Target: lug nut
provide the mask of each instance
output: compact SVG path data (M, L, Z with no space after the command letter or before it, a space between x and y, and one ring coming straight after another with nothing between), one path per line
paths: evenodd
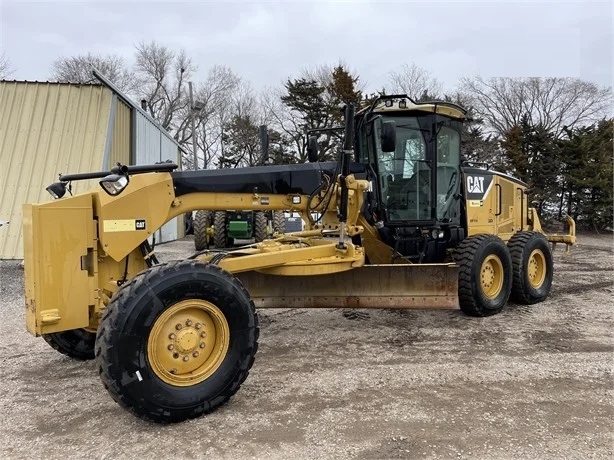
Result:
M182 325L178 323L175 327L176 329L177 330L183 329L182 328L183 326Z
M203 338L207 337L206 336L206 334L203 330L203 332L201 332L200 336Z
M186 362L190 359L189 358L188 356L184 356L183 359L184 362Z
M173 357L174 359L178 359L179 357L179 355L176 351L174 354L173 352Z
M186 320L185 324L187 325L185 326L189 326L188 327L192 325L192 322L189 318L188 320Z
M199 356L199 352L198 351L194 351L192 355L195 359L197 357Z
M205 348L205 343L200 343L199 347L202 349L203 348Z
M174 338L175 340L175 335L174 333L170 333L169 335L169 339L173 340Z
M170 368L169 373L174 374L178 371L174 368L172 369L171 370Z
M196 329L201 329L202 325L201 323L196 323L195 326Z
M167 346L168 350L172 350L174 349L174 345L171 344Z

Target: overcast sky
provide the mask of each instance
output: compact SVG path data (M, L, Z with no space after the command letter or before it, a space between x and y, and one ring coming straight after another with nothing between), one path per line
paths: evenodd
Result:
M613 22L612 1L505 1L465 0L317 2L280 1L274 2L220 1L168 2L73 2L36 2L0 0L0 45L15 70L11 79L46 80L52 63L56 58L90 52L119 54L132 62L134 45L140 41L155 40L174 49L184 48L199 67L199 78L214 64L227 65L258 88L278 84L289 76L296 76L302 68L342 61L359 74L368 91L379 89L386 83L390 72L411 61L428 70L449 89L454 89L461 76L574 76L608 86L612 86Z

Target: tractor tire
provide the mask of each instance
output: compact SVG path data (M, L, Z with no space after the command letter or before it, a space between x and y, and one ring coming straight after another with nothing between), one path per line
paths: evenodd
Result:
M249 295L239 280L216 265L190 260L185 260L158 265L141 273L119 289L105 311L96 337L96 354L99 373L105 387L116 402L140 418L158 423L170 423L179 422L211 412L227 402L245 380L254 361L258 346L259 331L257 314Z
M218 211L214 213L214 246L218 248L226 248L228 244L226 222L226 211Z
M540 233L529 231L517 232L509 241L508 246L512 261L513 279L511 299L519 304L531 305L542 301L549 295L553 277L553 257L547 239Z
M192 212L189 212L184 214L184 234L185 236L190 235L194 233L194 220Z
M265 212L261 211L254 211L254 238L256 243L262 242L267 236L267 218Z
M273 211L273 232L281 233L281 234L285 233L285 217L283 212L281 211Z
M460 309L467 315L481 317L497 314L504 308L509 298L512 286L512 267L511 258L507 247L503 241L495 235L479 234L465 239L457 247L453 256L459 267L458 293Z
M193 226L195 248L198 252L209 248L210 242L210 238L207 232L208 228L212 225L212 215L211 211L198 210L195 215Z
M74 359L81 360L91 360L95 358L95 345L96 333L88 331L84 329L76 329L67 331L45 334L42 335L43 339L53 348L59 352Z

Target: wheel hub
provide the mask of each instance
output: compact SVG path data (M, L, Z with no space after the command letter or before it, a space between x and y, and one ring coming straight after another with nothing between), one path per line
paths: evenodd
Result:
M215 305L203 300L194 299L180 302L167 308L158 318L153 326L148 339L148 359L155 374L165 382L173 385L182 386L194 385L208 378L220 365L227 352L229 344L229 327L224 315Z
M528 280L530 284L533 288L539 288L543 283L545 279L546 275L546 265L545 256L543 252L538 249L534 249L531 253L528 260L527 268L527 272Z
M480 282L482 290L485 296L490 299L496 298L501 292L503 285L503 266L501 261L497 255L489 255L482 264L480 271Z
M198 331L194 328L187 328L181 330L177 335L174 341L174 348L176 348L179 353L187 354L193 351L198 347L199 343L199 338Z

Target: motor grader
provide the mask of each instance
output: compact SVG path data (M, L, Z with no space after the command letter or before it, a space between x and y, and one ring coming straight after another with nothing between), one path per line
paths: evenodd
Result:
M568 235L545 235L535 210L530 207L525 183L486 167L461 161L460 136L466 113L460 106L443 102L416 103L405 95L381 97L357 114L351 104L345 107L343 145L338 161L207 171L175 171L177 165L117 166L110 171L65 175L47 189L58 199L44 204L24 204L25 297L27 329L62 353L78 359L96 359L102 382L114 400L140 418L162 423L177 422L216 410L239 389L254 362L259 334L256 308L277 307L375 308L456 307L472 317L498 314L511 296L517 303L532 304L545 300L551 288L553 261L549 242L575 243L575 231L572 219ZM196 210L283 210L301 213L306 229L231 250L202 250L184 260L160 263L148 239L160 226L175 217ZM99 178L100 190L62 198L70 181ZM317 158L315 137L310 137L310 161Z

